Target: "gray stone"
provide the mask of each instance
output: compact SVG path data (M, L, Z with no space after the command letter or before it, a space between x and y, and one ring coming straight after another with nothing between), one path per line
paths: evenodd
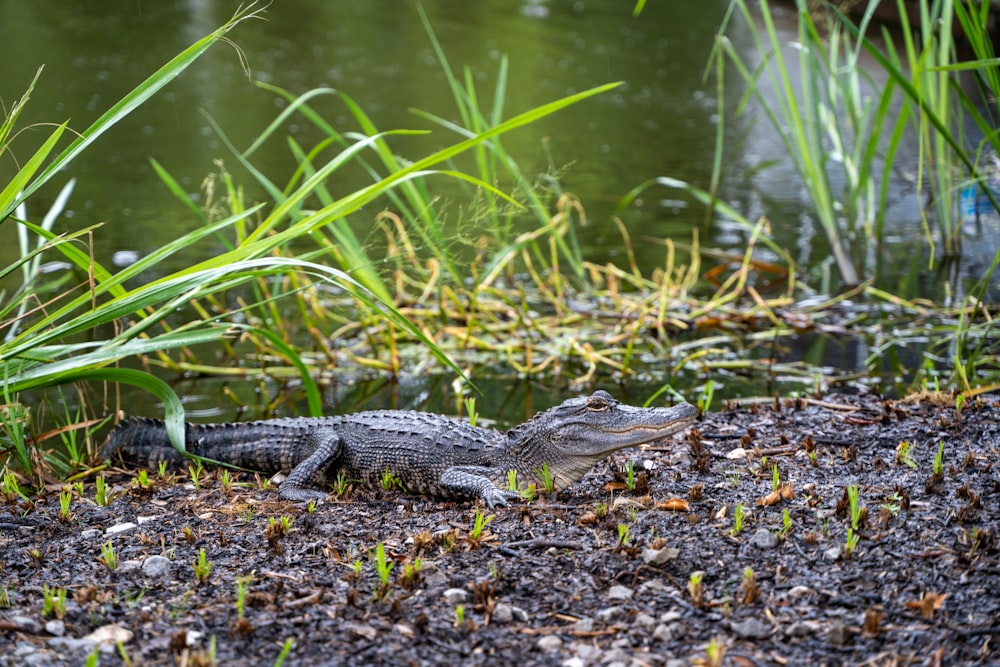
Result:
M70 657L82 658L92 653L96 645L93 640L68 637L52 637L47 643L50 649L65 656Z
M102 534L102 531L99 529L88 529L81 531L81 537L86 540L99 538Z
M661 565L679 556L680 550L676 548L665 547L660 549L643 549L641 553L641 558L646 565L656 566Z
M615 618L622 616L624 613L624 608L619 606L613 606L598 610L595 615L598 620L606 623L611 621Z
M521 622L525 622L529 620L529 616L527 612L523 609L517 606L512 605L511 608L513 614L514 620Z
M652 635L653 640L663 642L671 642L684 636L684 629L682 625L678 623L660 623L654 628Z
M741 638L746 639L762 639L770 636L772 630L772 626L756 618L749 618L742 621L732 624L731 628L734 633Z
M587 617L583 617L574 623L571 627L573 632L582 633L589 633L594 631L594 619Z
M469 594L466 590L459 588L449 588L443 592L443 596L447 602L453 605L464 604L468 599Z
M559 650L562 645L562 641L558 636L552 635L546 635L539 638L536 642L536 648L545 652L553 652Z
M138 571L142 567L142 562L138 560L130 559L119 562L117 568L117 573L122 574Z
M51 619L45 623L45 631L50 635L60 637L64 635L66 630L65 624L62 620L56 619Z
M840 620L831 622L827 634L827 638L831 643L839 645L846 645L850 640L851 633L848 627L842 622Z
M750 539L750 543L755 546L762 549L774 549L778 544L778 537L766 529L758 529Z
M797 621L790 624L785 630L785 634L790 637L804 637L816 634L820 628L820 624L813 621Z
M18 630L27 634L38 635L41 631L41 625L33 618L25 616L13 616L7 620L16 626Z
M633 597L634 593L633 589L620 585L615 585L608 590L607 597L613 601L625 601L629 600Z
M834 546L824 552L824 556L827 560L831 561L835 561L839 559L841 555L841 551L839 546Z
M110 537L121 534L127 533L133 530L137 527L137 524L132 522L124 522L110 527L105 530L105 536Z
M684 617L680 612L675 610L665 612L659 616L659 621L662 623L670 623L675 622L680 620Z
M513 619L513 608L508 604L499 602L495 604L491 617L491 622L498 624L503 624L510 623Z
M147 577L156 578L167 577L170 575L171 561L167 558L161 555L154 555L148 557L142 565L142 571Z
M656 625L656 619L648 614L641 612L635 616L634 623L637 625L648 630Z

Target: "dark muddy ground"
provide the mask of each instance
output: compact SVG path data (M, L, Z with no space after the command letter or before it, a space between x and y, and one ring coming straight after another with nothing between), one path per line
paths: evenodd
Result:
M749 665L945 665L1000 664L1000 575L998 533L1000 490L998 402L990 397L956 412L953 404L832 396L825 400L729 409L706 417L689 433L645 450L627 451L602 464L568 492L515 507L494 509L478 540L472 533L476 505L357 489L314 508L287 502L245 475L227 493L217 473L201 477L197 490L186 475L171 481L155 478L151 492L128 490L132 473L109 475L118 497L104 507L95 504L93 479L86 481L85 500L73 499L70 521L59 521L58 493L0 510L0 644L0 665L82 664L103 638L100 664L176 665L275 665L289 641L286 664ZM68 588L64 618L43 614L44 586ZM629 460L649 470L629 493L620 470ZM846 550L851 517L847 488L858 486L854 553ZM375 565L378 543L392 568L382 586ZM211 567L200 583L194 565L202 548ZM112 571L99 559L109 541L119 563ZM940 442L944 446L940 475L933 470ZM741 532L734 529L738 505L745 513ZM246 585L245 600L238 602L239 581ZM294 520L287 534L281 528L284 517Z

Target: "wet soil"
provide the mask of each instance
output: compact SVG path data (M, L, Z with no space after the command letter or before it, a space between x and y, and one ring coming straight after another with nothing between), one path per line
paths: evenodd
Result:
M105 506L94 504L94 483L88 479L84 499L73 499L69 521L59 520L58 492L0 510L0 665L77 665L97 649L104 664L172 665L261 665L284 664L753 665L952 665L1000 663L1000 548L998 544L1000 413L995 399L976 400L957 413L953 402L832 396L820 400L733 407L704 417L690 433L606 460L566 493L496 510L390 492L355 489L314 507L278 500L274 487L243 474L227 489L217 472L205 472L194 486L186 473L168 481L151 474L151 490L133 489L131 472L109 474L115 499ZM42 610L45 586L68 589L63 619ZM102 560L101 546L111 543L118 563L112 571ZM472 531L477 509L492 518L478 536ZM390 569L383 585L377 570L379 543ZM202 549L210 569L199 581L195 566ZM853 528L848 486L858 488ZM637 474L630 480L621 470L631 461ZM944 453L937 473L934 462L942 443Z

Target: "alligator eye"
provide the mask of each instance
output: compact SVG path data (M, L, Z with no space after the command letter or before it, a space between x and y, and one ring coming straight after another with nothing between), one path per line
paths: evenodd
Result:
M602 399L596 398L589 401L587 408L592 411L604 411L608 409L609 405L606 401Z

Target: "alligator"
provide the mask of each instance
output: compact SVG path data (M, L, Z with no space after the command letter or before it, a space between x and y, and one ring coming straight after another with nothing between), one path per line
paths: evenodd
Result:
M669 408L642 408L625 405L603 390L586 397L571 398L504 433L436 414L412 411L385 410L326 417L282 418L238 423L186 424L185 439L186 453L260 473L288 473L279 489L279 498L296 501L322 500L327 494L310 486L328 488L338 476L376 488L389 476L407 492L452 499L480 499L491 508L520 497L510 483L512 477L520 485L549 483L555 492L569 487L607 456L618 450L660 440L687 427L697 415L697 408L685 402ZM163 420L129 417L114 427L102 449L102 457L156 470L161 460L176 465L187 456L171 446Z

